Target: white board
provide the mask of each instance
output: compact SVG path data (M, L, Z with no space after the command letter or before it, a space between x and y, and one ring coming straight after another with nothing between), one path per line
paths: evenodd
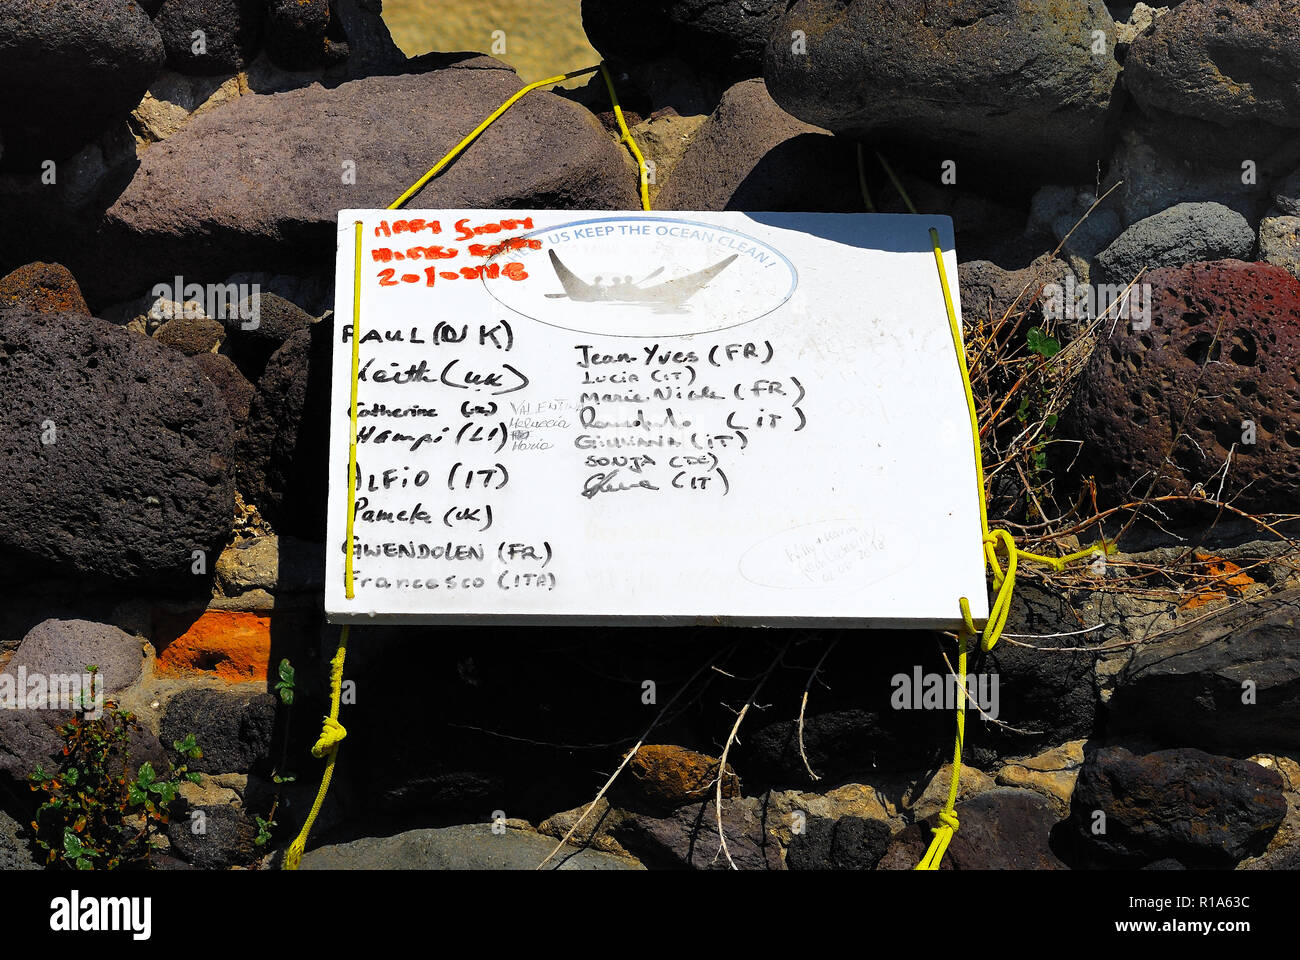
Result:
M932 216L468 210L364 211L340 212L332 380L326 611L334 622L533 622L804 624L955 629L960 623L958 598L968 597L977 623L988 615L969 421L928 230L938 228L953 297L958 273L950 219ZM344 594L355 221L362 222L354 599Z

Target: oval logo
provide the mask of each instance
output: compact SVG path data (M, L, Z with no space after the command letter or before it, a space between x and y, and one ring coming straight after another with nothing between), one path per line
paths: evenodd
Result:
M625 215L583 220L533 231L521 238L534 242L511 252L511 258L523 262L527 276L523 281L503 277L482 280L492 296L506 308L542 323L570 331L621 337L665 337L707 333L751 322L777 309L792 295L798 282L794 265L774 247L751 236L710 224L668 217L634 217Z
M778 532L752 545L741 557L738 570L746 580L760 586L784 589L821 589L838 587L849 582L865 587L886 579L909 561L914 552L910 544L894 546L892 550L886 550L886 543L873 528L851 519L833 519L812 522Z

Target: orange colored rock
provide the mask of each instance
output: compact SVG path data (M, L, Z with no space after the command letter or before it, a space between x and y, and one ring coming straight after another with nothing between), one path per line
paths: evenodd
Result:
M90 311L75 279L67 268L57 263L33 262L20 267L0 279L0 306L13 305L27 306L40 313L72 313L89 315Z
M643 798L661 806L673 807L710 798L715 795L715 782L719 766L718 759L676 745L647 745L641 747L629 764L633 787ZM739 778L728 764L722 792L724 798L740 796Z
M159 651L154 671L161 674L213 674L229 682L265 681L269 674L271 639L269 616L241 611L206 610L196 619L166 614L155 619L155 640Z

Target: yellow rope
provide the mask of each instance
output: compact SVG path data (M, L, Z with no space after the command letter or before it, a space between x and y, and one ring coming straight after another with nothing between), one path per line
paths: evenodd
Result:
M340 743L347 736L346 731L337 719L340 705L343 670L350 627L346 625L341 630L339 646L331 662L331 703L329 715L325 717L321 735L310 751L315 758L326 758L326 765L315 800L299 834L290 846L284 858L284 870L297 870L304 852L309 835L323 805L334 772Z
M900 180L882 154L877 151L876 155L883 168L889 177L894 187L899 193L910 213L917 214L917 210L910 199Z
M959 828L959 822L954 812L959 786L959 776L965 724L964 697L963 693L963 704L957 709L957 729L949 788L945 804L938 817L940 824L935 830L930 847L916 869L921 870L937 870L952 837ZM966 674L968 647L968 634L962 633L958 639L958 675L964 679Z
M330 712L323 720L321 735L311 750L313 756L327 761L313 805L299 833L286 852L283 867L288 870L298 869L309 835L322 807L331 782L340 745L348 733L338 719L349 627L343 625L337 651L331 662L330 683ZM390 205L387 209L398 209L470 145L517 101L532 90L600 70L603 75L621 134L637 161L640 178L640 192L643 209L650 210L647 189L648 179L646 163L626 124L608 69L604 63L526 85L511 96ZM355 517L357 422L359 366L361 277L363 237L363 222L354 221L353 310L350 403L349 471L348 476L348 517L346 525L345 596L354 599L353 537Z
M321 735L311 750L313 757L326 759L326 767L312 807L298 835L289 847L284 860L284 870L298 869L308 838L325 800L335 767L339 745L346 736L346 730L338 720L341 698L343 670L350 627L343 625L337 650L331 661L330 682L330 712L323 720ZM349 461L348 484L348 516L346 524L345 594L348 599L354 598L353 541L356 487L357 431L357 399L359 374L360 311L363 223L354 221L354 265L351 370Z
M538 81L524 86L504 102L390 205L388 209L398 209L403 205L471 144L493 123L498 119L516 102L533 90L598 71L602 73L609 93L617 122L621 132L621 140L628 145L638 164L642 209L650 210L647 188L648 177L646 163L625 122L609 71L603 63Z
M643 211L651 211L648 193L648 174L645 160L626 124L610 73L603 62L600 67L610 98L616 120L621 133L621 141L627 144L638 164L639 178L639 191Z
M946 272L938 231L932 227L929 232L966 401L976 470L979 510L985 561L992 571L996 594L981 637L981 648L988 652L996 644L1006 624L1012 598L1018 561L1022 559L1045 564L1059 571L1069 563L1089 556L1099 548L1092 547L1057 558L1021 551L1008 531L989 528L978 418L962 337L962 330L956 313ZM962 689L956 712L957 729L949 790L946 802L938 817L939 825L934 831L929 849L915 870L937 870L947 847L959 824L954 812L958 792L964 736L966 695L965 691L968 639L979 633L972 620L968 598L963 597L958 599L964 626L958 637L959 648L957 673ZM901 194L902 186L884 158L879 158ZM1004 570L998 558L997 549L1000 543L1008 559ZM1100 548L1105 554L1113 551L1113 546L1103 541ZM905 203L915 212L904 192Z

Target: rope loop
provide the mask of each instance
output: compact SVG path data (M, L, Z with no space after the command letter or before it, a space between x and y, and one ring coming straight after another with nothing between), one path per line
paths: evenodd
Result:
M311 749L312 756L318 759L324 758L328 752L336 748L347 736L347 731L337 719L326 715L323 719L322 732L316 743Z

